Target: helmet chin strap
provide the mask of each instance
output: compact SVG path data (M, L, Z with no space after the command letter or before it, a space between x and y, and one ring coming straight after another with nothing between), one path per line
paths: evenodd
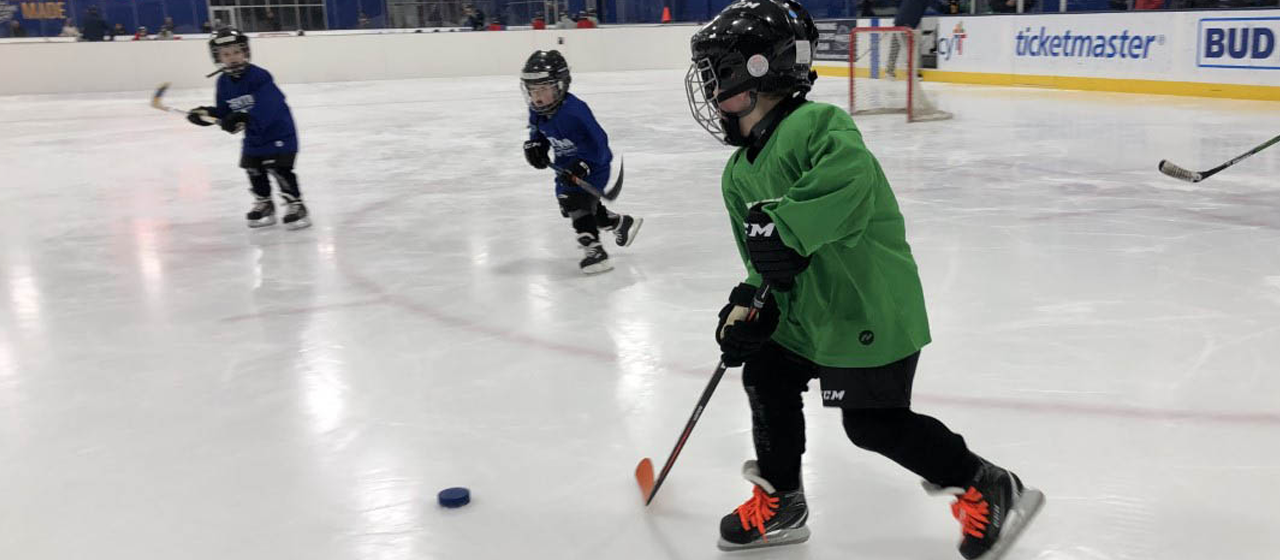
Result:
M225 73L233 78L238 79L247 70L248 62L233 69L225 65L221 65L213 72L207 75L206 78L210 78L219 74Z
M804 94L798 94L784 99L775 106L752 127L747 138L749 147L746 155L749 161L754 161L755 157L764 146L781 121L806 101Z
M721 111L721 126L726 136L725 141L730 145L741 147L751 144L751 137L742 135L741 128L739 123L741 118L746 116L752 112L756 107L758 100L758 93L754 89L748 92L750 101L749 105L745 109L735 112L727 112Z

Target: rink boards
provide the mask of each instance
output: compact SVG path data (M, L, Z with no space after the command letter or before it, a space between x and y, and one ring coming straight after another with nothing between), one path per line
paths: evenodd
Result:
M927 81L1087 90L1271 100L1280 100L1280 10L1151 12L942 17L926 19L921 29L936 29L936 33L923 41L923 52L931 54L936 43L937 68L923 71ZM879 20L841 20L820 23L824 44L817 49L822 58L819 73L830 76L847 76L847 29L853 25L893 25L888 18Z
M924 53L936 52L937 68L924 71L928 81L1275 100L1280 98L1280 10L1249 11L1152 12L927 18L921 28L937 29L922 42ZM317 34L305 36L255 36L254 61L270 69L281 84L500 75L513 75L531 50L559 48L578 72L679 69L689 65L688 39L697 28L694 24L541 31ZM166 81L178 88L208 86L203 74L211 68L205 43L197 36L195 40L103 43L1 42L0 71L0 94L69 93L146 90ZM854 25L892 25L890 18L819 21L822 37L815 49L819 74L847 76L848 29Z

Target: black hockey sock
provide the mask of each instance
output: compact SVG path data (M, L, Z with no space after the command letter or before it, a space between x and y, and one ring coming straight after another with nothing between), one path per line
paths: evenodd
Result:
M267 171L275 178L284 199L288 202L295 202L301 199L301 195L296 176L291 168L267 168Z
M592 214L583 213L583 215L575 217L572 222L575 232L580 233L589 233L597 237L598 237L599 233L595 218Z
M612 229L618 226L621 219L620 215L608 211L603 203L597 205L595 216L596 224L599 228Z
M753 423L753 440L761 473L778 491L791 491L800 488L801 458L805 449L805 425L800 395L796 395L792 402L785 402L781 399L772 398L772 404L760 406L756 404L762 397L753 387L747 386L748 399L753 401L752 411Z
M751 408L754 444L761 475L780 491L790 491L800 488L801 458L805 450L805 423L801 393L805 391L811 374L804 365L787 359L780 348L769 345L744 363L743 382Z
M850 440L858 447L876 452L892 460L933 484L960 487L966 486L976 473L979 463L978 458L968 450L963 437L951 431L937 419L916 413L906 408L886 409L851 409L843 411L843 425Z
M262 169L251 168L246 170L251 184L251 190L254 195L259 198L269 198L271 194L271 186L269 178Z

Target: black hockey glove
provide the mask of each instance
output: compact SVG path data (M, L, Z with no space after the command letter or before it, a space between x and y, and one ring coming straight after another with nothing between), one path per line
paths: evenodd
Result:
M546 169L550 163L549 154L550 144L545 137L540 137L536 139L526 141L523 146L524 154L529 164L536 169Z
M782 291L789 291L794 285L794 278L808 267L810 260L784 244L780 237L776 226L769 215L763 211L763 203L758 203L749 210L744 223L747 250L752 264L758 273L776 289Z
M200 126L210 126L214 124L210 119L215 108L210 106L201 106L190 110L187 115L187 120L191 123Z
M771 293L765 300L765 305L752 321L746 321L757 287L742 283L731 292L728 304L719 312L719 321L716 331L716 339L722 351L722 360L727 367L737 367L756 353L769 341L780 320L780 311Z
M230 112L221 122L221 128L225 131L231 134L235 134L243 131L248 125L250 121L250 115L246 112Z
M578 180L585 180L591 173L591 169L587 163L581 160L574 160L562 168L562 175L565 182L571 185L576 185Z

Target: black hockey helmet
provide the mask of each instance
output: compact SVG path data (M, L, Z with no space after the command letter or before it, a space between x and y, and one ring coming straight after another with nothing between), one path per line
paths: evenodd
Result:
M795 0L739 0L728 6L691 37L692 65L686 77L686 90L694 118L714 136L731 144L725 135L740 136L725 121L726 116L733 120L747 112L724 116L715 105L743 92L752 91L752 109L755 104L755 93L768 93L786 96L802 96L810 90L817 74L812 70L812 51L819 34L807 10Z
M249 37L235 28L225 27L218 30L213 34L208 43L211 56L215 65L219 66L222 71L233 76L238 76L243 73L247 66L247 62L250 58ZM232 45L239 46L245 54L246 63L232 67L224 66L219 59L219 49Z
M521 75L521 85L526 101L532 110L541 115L549 115L555 113L563 102L568 92L571 79L569 66L561 53L556 50L544 51L540 50L531 54L525 62ZM548 84L556 86L556 96L552 104L544 107L534 107L532 98L529 91L530 86Z

